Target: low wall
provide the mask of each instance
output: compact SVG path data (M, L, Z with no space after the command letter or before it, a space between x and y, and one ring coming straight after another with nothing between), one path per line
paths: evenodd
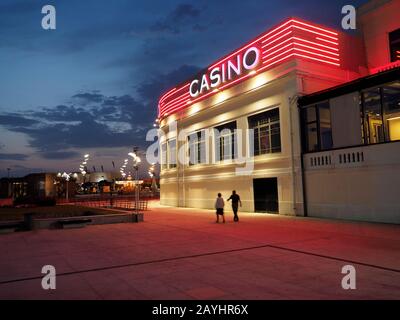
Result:
M101 225L105 224L128 223L134 223L143 221L143 216L138 217L135 213L126 213L122 214L99 215L91 216L81 216L66 218L61 218L39 219L33 219L33 230L42 229L53 229L57 228L57 221L65 219L72 220L76 220L89 219L92 221L87 225Z

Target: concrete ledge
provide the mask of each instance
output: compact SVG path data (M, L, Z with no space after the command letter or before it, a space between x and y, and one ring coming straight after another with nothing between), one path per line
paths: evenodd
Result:
M101 225L105 224L128 223L135 223L143 221L143 214L136 215L131 213L125 213L121 214L100 215L71 217L67 220L82 220L82 218L89 219L92 221L86 225ZM33 230L42 229L53 229L57 228L58 222L62 218L51 218L47 219L33 219ZM140 215L142 216L140 220ZM66 219L65 217L62 219Z

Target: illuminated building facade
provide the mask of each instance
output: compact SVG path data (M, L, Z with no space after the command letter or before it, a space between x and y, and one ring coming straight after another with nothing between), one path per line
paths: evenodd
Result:
M351 37L339 31L296 18L290 18L256 38L237 50L217 61L188 81L171 89L160 98L159 109L160 128L164 134L160 137L161 163L161 203L166 205L203 208L212 208L218 191L226 198L236 189L243 201L243 211L276 213L302 216L318 210L309 210L308 198L318 186L310 184L305 166L311 153L321 150L307 150L305 144L304 111L298 112L311 104L306 103L312 94L348 83L367 76L382 65L387 65L390 61L382 61L365 53L363 40L370 41L367 37ZM317 146L335 147L324 127L323 120L316 123ZM331 114L322 107L317 112L320 120ZM396 44L396 36L391 36L391 42ZM371 50L379 50L374 45ZM353 128L350 122L351 130L362 130ZM377 63L371 66L370 61Z
M369 71L369 75L333 88L302 97L299 101L302 124L304 178L306 211L309 216L400 223L400 206L398 186L400 181L400 55L396 55L400 48L400 1L371 1L359 9L360 28L363 32L366 51L366 65Z

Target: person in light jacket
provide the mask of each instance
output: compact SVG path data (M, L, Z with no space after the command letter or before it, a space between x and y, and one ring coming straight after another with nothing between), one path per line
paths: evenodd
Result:
M224 223L225 223L224 210L225 203L223 198L222 197L221 193L218 193L218 196L216 200L215 205L217 219L216 223L219 223L219 216L222 216L223 222Z

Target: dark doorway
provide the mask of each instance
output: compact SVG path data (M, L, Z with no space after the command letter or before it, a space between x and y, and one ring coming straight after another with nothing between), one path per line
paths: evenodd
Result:
M254 197L255 207L255 212L274 213L279 213L278 194L278 185L277 178L266 178L264 179L254 179L253 182Z

